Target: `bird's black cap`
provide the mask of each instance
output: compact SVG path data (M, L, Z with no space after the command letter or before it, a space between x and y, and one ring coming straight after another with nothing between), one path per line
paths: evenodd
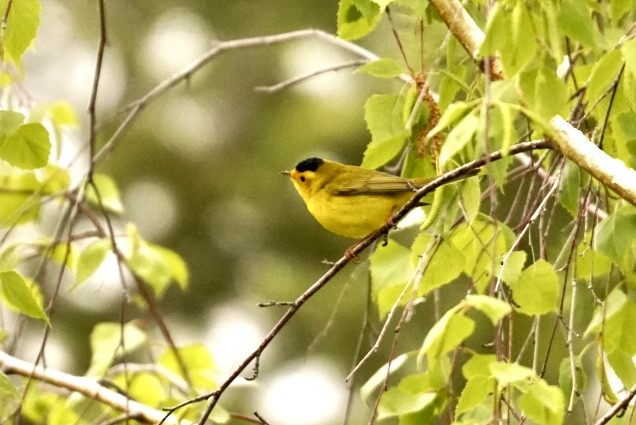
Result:
M324 160L316 157L312 157L304 160L298 163L295 168L296 172L312 171L316 171L324 162Z

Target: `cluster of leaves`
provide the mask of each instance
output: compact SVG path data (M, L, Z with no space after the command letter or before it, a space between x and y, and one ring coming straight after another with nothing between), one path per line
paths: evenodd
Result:
M409 243L399 234L371 255L372 293L380 319L388 324L399 313L401 326L420 305L437 313L416 344L397 354L362 386L361 393L379 419L397 419L401 424L434 423L437 418L462 425L498 421L560 424L567 412L590 423L598 412L584 402L582 394L615 403L621 398L621 390L636 385L636 338L628 328L634 317L636 209L609 193L556 153L540 152L518 168L510 156L485 165L482 178L474 177L436 191L426 220ZM566 117L608 153L632 167L636 162L636 41L629 28L634 14L630 0L591 3L569 0L497 2L488 12L481 1L467 2L465 11L486 31L478 53L465 53L461 34L443 39L429 36L447 31L434 1L404 0L340 0L337 20L340 37L353 40L373 32L389 8L400 15L399 25L427 32L413 51L405 43L402 54L427 65L416 73L393 58L382 58L358 70L378 78L411 80L396 93L372 95L365 104L365 116L371 136L362 164L375 169L399 160L403 176L418 177L437 174L493 151L507 152L517 142L551 136L550 119L557 114ZM24 106L16 100L0 116L0 302L18 315L19 327L1 330L7 346L19 347L25 322L51 332L55 295L46 301L42 287L60 288L65 281L86 285L109 256L117 260L124 288L128 280L137 285L139 304L153 315L154 297L162 297L169 285L188 286L188 269L178 254L143 239L133 224L116 221L122 205L115 181L91 169L79 173L59 160L67 144L66 129L78 123L73 111L65 102ZM147 406L166 407L192 395L194 388L209 391L217 386L213 359L202 345L177 348L168 340L152 364L134 364L127 361L149 344L146 332L134 322L98 323L90 337L92 356L86 377L105 378ZM33 423L88 423L115 418L113 410L83 396L65 397L34 384L24 392L0 371L0 416L5 417L22 404L22 414ZM39 0L0 1L6 19L0 37L2 58L6 66L0 76L9 100L15 75L7 70L21 68L21 57L36 37L41 8ZM480 63L501 63L501 74L480 71ZM217 406L212 420L228 422L228 414ZM181 417L194 417L195 412L182 408ZM54 230L43 224L54 217ZM601 385L585 387L593 379Z
M0 9L7 18L0 38L3 69L0 75L4 88L3 103L12 107L0 111L0 269L0 305L10 313L3 313L3 324L11 326L0 330L4 347L21 351L27 322L30 327L43 329L46 335L56 327L51 315L57 304L45 297L43 288L55 288L69 291L83 284L96 284L100 280L91 279L110 256L119 264L122 287L126 287L131 275L139 290L138 308L146 309L173 284L185 289L188 284L188 269L181 257L173 251L143 240L133 223L121 223L117 218L123 207L117 185L109 176L63 163L61 159L65 150L74 150L67 131L79 123L74 111L66 102L24 104L13 93L23 54L35 39L40 20L41 6L39 0L0 1ZM113 366L149 345L147 330L133 323L104 322L96 324L90 336L91 361L85 376L96 379L108 379L115 387L123 389L138 401L157 408L172 404L182 397L192 394L192 388L215 388L214 363L210 354L201 344L178 348L166 343L158 354L149 353L157 362L120 368ZM69 397L38 383L23 387L0 370L0 420L6 421L18 410L30 423L93 423L119 414L111 408L88 397L79 396ZM219 408L213 418L221 422L227 420L227 415ZM11 365L4 364L3 369L12 372ZM16 321L4 321L11 315ZM47 223L56 222L53 230Z
M447 310L422 337L421 349L397 356L362 387L363 397L372 407L378 398L378 418L399 418L401 424L428 423L445 414L458 424L487 423L498 420L552 424L563 423L566 411L574 413L575 420L594 421L595 409L582 401L588 374L603 387L600 396L612 405L620 399L616 392L636 386L636 338L623 326L631 320L636 304L630 295L636 287L635 270L636 209L592 182L576 163L567 163L555 153L542 152L530 162L533 168L542 167L542 172L513 185L510 179L529 172L529 167L511 168L515 159L507 157L486 166L488 193L472 177L459 187L447 187L436 192L429 216L409 246L394 240L374 252L371 258L372 291L381 320L389 319L400 305L410 312L415 304L464 290L465 295ZM608 153L632 167L636 164L636 43L632 25L634 14L631 1L583 2L571 0L539 2L496 1L486 15L483 2L468 2L466 10L486 31L479 53L468 62L457 33L440 47L431 35L445 27L434 3L402 0L340 0L338 15L339 36L353 40L373 32L385 11L398 16L406 29L425 28L417 51L401 47L404 56L418 62L421 51L430 52L431 62L398 93L371 96L364 107L371 138L362 165L373 169L401 159L403 176L414 177L442 172L492 151L506 151L516 142L552 136L550 119L557 115L566 117ZM367 64L358 70L379 78L395 78L413 72L391 57ZM419 145L443 133L444 143L436 154L422 157ZM412 92L424 89L437 92L437 105L414 102ZM376 391L410 361L413 368L385 393ZM500 62L503 75L487 74L479 70L478 61ZM422 133L435 107L442 115L423 137ZM552 322L552 337L540 337L541 323ZM471 309L486 314L491 325L472 319ZM474 344L482 336L494 343L489 350ZM529 340L537 347L530 358L525 352ZM608 386L610 370L618 376L615 385ZM513 327L529 318L534 325ZM523 329L526 337L512 337Z

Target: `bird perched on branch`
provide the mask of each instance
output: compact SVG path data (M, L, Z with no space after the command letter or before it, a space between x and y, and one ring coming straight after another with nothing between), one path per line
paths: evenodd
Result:
M378 171L312 157L299 162L292 170L282 172L288 176L312 215L325 229L342 236L361 239L389 222L391 216L413 197L415 191L433 179L425 178L408 179Z

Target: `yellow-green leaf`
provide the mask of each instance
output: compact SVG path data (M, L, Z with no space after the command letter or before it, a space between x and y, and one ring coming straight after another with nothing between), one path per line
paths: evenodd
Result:
M78 285L88 279L97 270L104 260L111 247L111 242L107 239L98 239L83 249L77 261L77 268L75 285Z
M533 264L524 270L521 274L517 283L508 285L512 290L512 296L518 306L518 310L523 313L529 315L539 315L557 311L557 307L559 291L558 277L552 265L543 259L539 259Z
M33 282L29 282L21 275L14 271L0 272L0 287L2 290L2 299L8 306L27 316L38 319L44 320L49 324L49 319L43 307L43 299L38 287Z
M466 298L466 304L481 312L489 318L491 322L495 325L505 316L511 312L511 308L509 304L503 301L493 297L484 295L468 295Z
M17 167L24 169L34 169L44 167L48 162L51 145L47 131L40 123L28 123L21 126L11 135L6 139L0 148L0 158Z
M40 22L41 5L39 0L21 0L12 2L7 19L7 25L5 30L3 43L5 51L13 60L19 63L23 54L31 44L35 38ZM7 7L7 0L2 0L0 3L0 10L5 11Z
M203 344L194 344L178 348L179 355L188 371L194 387L209 390L216 388L217 375L218 371L211 353ZM181 375L181 369L172 349L167 348L161 355L158 362L176 374Z
M378 23L381 17L383 12L377 3L370 0L341 0L338 7L337 18L338 35L345 39L355 39L360 38L366 35L374 29Z
M379 307L379 313L380 317L384 317L390 309L398 300L399 295L411 276L413 271L409 256L409 250L401 245L389 239L387 245L378 247L373 253L370 258L370 268L372 288L372 295Z
M619 265L622 265L625 258L636 239L636 209L631 206L624 206L608 216L596 227L595 244L595 248L603 254Z
M549 385L542 379L529 384L527 391L519 397L518 402L520 407L524 412L535 423L539 425L557 425L562 424L565 412L565 398L559 387Z
M364 105L365 113L365 119L368 128L371 134L371 142L365 151L362 166L366 168L377 168L385 164L395 157L401 150L410 132L405 129L402 119L402 110L404 103L404 96L396 95L374 95L368 98Z
M96 325L90 335L90 343L92 355L89 369L87 375L101 377L115 360L135 350L145 343L147 338L146 333L140 328L132 322L127 323L122 327L122 323L108 322L104 322Z
M93 175L93 184L88 184L86 191L86 197L88 201L95 205L100 205L99 200L101 200L103 206L108 210L117 213L123 213L123 206L118 188L114 180L110 176L103 174L97 173ZM96 191L94 186L98 187Z
M394 59L390 58L382 58L375 61L366 64L358 68L356 72L364 73L380 78L392 78L400 75L406 72Z

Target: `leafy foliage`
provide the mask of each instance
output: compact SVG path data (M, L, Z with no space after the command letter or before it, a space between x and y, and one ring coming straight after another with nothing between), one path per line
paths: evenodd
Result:
M578 0L466 2L454 16L474 17L474 26L458 30L441 9L444 3L407 0L339 0L336 31L342 39L357 40L373 33L392 41L384 19L396 36L400 56L379 58L359 67L357 73L378 80L385 90L370 95L362 107L370 137L361 164L369 168L391 167L406 178L433 177L483 157L482 168L424 198L425 220L394 232L370 254L369 271L373 318L384 324L371 354L384 347L387 331L397 321L387 362L360 386L360 397L369 407L370 422L409 424L530 423L552 425L595 419L590 400L618 403L636 383L636 337L630 326L636 321L636 255L636 207L590 178L578 161L567 162L560 153L549 149L510 155L523 141L552 138L551 118L565 117L618 164L636 165L636 44L633 27L633 1L582 2ZM201 342L176 347L156 303L172 290L189 288L190 272L184 259L175 251L144 239L136 223L127 222L118 182L98 168L97 141L111 130L91 125L86 169L80 170L61 160L73 146L65 131L81 123L69 103L24 101L11 90L21 84L22 58L35 41L42 11L39 0L0 1L5 18L0 36L4 66L0 78L7 101L0 115L0 302L18 322L37 325L46 336L56 324L55 306L70 291L96 286L111 263L127 299L131 294L140 315L162 334L160 343L142 320L105 320L92 326L90 336L91 359L81 383L106 380L130 397L124 404L135 401L155 410L179 404L169 417L197 421L205 412L191 400L219 399L231 381L223 381L212 353ZM119 420L108 403L95 400L67 382L49 381L77 393L72 398L44 387L25 384L32 378L16 364L0 371L0 421L14 416L32 423L93 423ZM1 331L7 347L21 341L20 325ZM228 423L233 417L223 406L214 406L211 418L215 423ZM25 375L24 381L8 378L10 373ZM160 86L170 88L178 81L169 80ZM415 32L417 41L401 42Z

